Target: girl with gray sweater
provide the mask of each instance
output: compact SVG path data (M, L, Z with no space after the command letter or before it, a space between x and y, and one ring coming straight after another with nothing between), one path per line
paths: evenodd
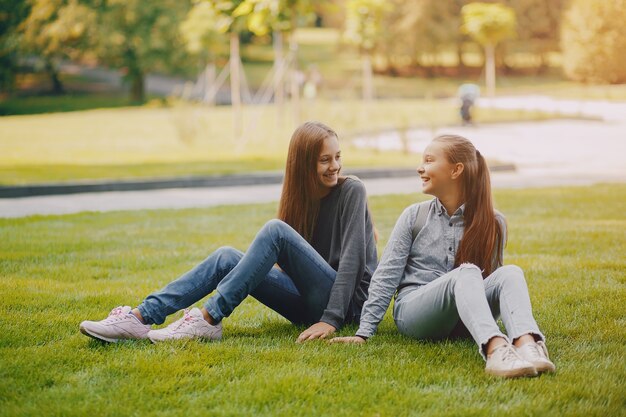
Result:
M307 122L295 130L290 142L284 181L277 219L270 220L260 230L245 253L230 247L221 247L192 269L160 290L149 295L137 307L121 306L114 308L106 319L98 321L83 321L79 327L82 334L106 342L117 342L124 339L150 339L153 343L175 339L201 339L216 340L222 338L222 319L229 316L240 303L249 295L295 324L310 326L297 337L299 342L326 337L347 322L358 322L362 306L367 296L369 282L376 265L377 258L373 224L368 208L365 187L357 178L339 176L342 165L337 134L326 125L316 122ZM188 307L209 295L202 307L185 311L182 318L161 329L151 329L152 324L162 324L168 315Z
M536 376L540 372L555 372L555 366L549 359L544 337L533 318L528 291L523 272L519 267L512 265L503 266L503 250L506 240L506 223L504 217L493 209L489 172L484 158L468 139L458 136L447 135L435 138L424 151L423 162L418 171L422 181L424 193L433 195L435 199L408 207L398 219L377 269L372 277L368 299L364 305L357 336L333 338L332 342L363 343L373 336L395 293L393 315L397 328L404 335L418 339L442 339L460 331L469 331L486 363L486 373L504 377ZM496 320L498 316L502 317L508 336L501 332Z

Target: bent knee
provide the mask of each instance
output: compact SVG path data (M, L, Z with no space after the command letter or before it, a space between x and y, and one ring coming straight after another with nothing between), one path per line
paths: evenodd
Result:
M483 277L482 276L482 271L477 265L470 263L462 263L457 269L458 273L456 274L457 278L464 279L471 279L473 278L482 281Z
M242 256L243 256L241 252L234 248L229 246L224 246L217 249L213 254L213 256L217 257L217 261L222 265L233 266L237 264L240 260Z
M523 270L519 267L515 265L506 265L499 268L496 272L498 273L497 278L497 282L501 285L519 285L526 286L526 282Z
M476 265L472 263L462 263L458 268L459 271L472 271L482 273L480 268Z
M483 278L481 270L476 265L469 263L463 263L454 270L448 276L448 281L446 284L450 292L454 294L459 287L463 287L477 285L482 285Z
M523 278L524 277L524 273L522 269L519 266L515 265L504 265L499 268L505 276L518 276Z
M265 223L260 232L261 233L265 232L266 233L272 233L280 231L290 227L288 224L283 221L279 219L271 219Z

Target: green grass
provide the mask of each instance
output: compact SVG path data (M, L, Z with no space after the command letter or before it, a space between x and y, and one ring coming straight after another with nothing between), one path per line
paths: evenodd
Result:
M139 104L134 104L126 97L119 94L67 94L69 95L53 96L48 95L21 97L13 97L0 102L0 116L36 114L45 113L68 112L101 108L111 108L126 107Z
M510 233L505 262L518 264L525 270L536 317L559 372L533 379L501 380L484 375L482 361L470 340L435 343L417 342L399 335L388 313L375 337L364 346L333 346L320 342L298 345L293 342L301 330L250 298L225 323L224 340L217 343L184 342L153 345L140 341L105 346L78 333L80 320L102 318L114 305L139 303L143 297L185 271L223 244L245 249L260 226L275 213L275 204L200 209L78 214L0 220L0 404L1 416L166 415L230 415L435 416L530 415L611 416L624 415L626 322L623 305L626 298L624 220L626 185L604 185L589 187L496 191L497 207L507 215ZM383 245L403 208L423 195L372 197L371 206ZM342 336L354 333L354 325L341 330Z
M79 112L6 117L0 118L0 184L7 185L66 181L218 174L267 170L283 170L288 141L295 126L293 109L286 105L282 113L273 106L245 107L243 114L243 134L240 139L234 139L231 107L210 108L190 105L177 105L170 108L154 108L148 107L94 110ZM388 100L366 103L356 100L329 101L322 100L303 104L299 120L321 120L338 130L345 152L349 153L352 167L414 166L417 156L400 152L377 152L354 148L349 141L355 135L378 130L402 130L418 126L435 127L457 123L458 113L454 103L440 100ZM538 112L476 109L476 120L481 123L517 120L539 120L559 116Z

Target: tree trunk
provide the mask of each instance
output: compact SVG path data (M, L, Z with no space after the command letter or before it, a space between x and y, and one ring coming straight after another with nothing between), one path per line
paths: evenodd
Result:
M58 71L56 67L52 61L46 58L45 65L45 69L49 76L52 86L52 94L57 95L61 95L65 93L64 87L59 77Z
M372 62L371 54L369 52L365 52L362 59L362 71L363 71L362 75L363 79L362 84L362 89L363 99L367 101L371 101L373 99L374 93L373 79Z
M466 67L463 56L463 40L462 38L458 38L456 44L457 53L458 65L459 73L461 74L465 74L466 68Z
M301 117L300 110L300 83L302 74L299 72L297 55L298 51L298 45L295 36L295 30L292 30L289 43L290 49L293 55L293 61L291 75L291 101L293 109L294 125L299 126ZM295 27L295 25L291 27Z
M273 36L274 60L274 101L277 106L282 107L284 100L285 93L284 88L284 76L283 78L284 71L283 64L284 59L283 52L283 41L282 32L278 31L274 31Z
M230 70L231 92L231 101L233 116L233 131L236 139L240 139L242 131L242 111L241 107L240 74L239 33L230 33Z
M131 79L131 101L140 103L145 101L145 77L144 72L138 69L134 69L129 75Z
M485 70L487 90L487 94L490 98L495 96L496 81L495 66L495 48L493 44L485 44Z
M204 84L203 101L208 104L212 106L216 104L216 94L211 95L210 93L214 87L214 85L216 82L216 66L214 61L207 63L204 73Z

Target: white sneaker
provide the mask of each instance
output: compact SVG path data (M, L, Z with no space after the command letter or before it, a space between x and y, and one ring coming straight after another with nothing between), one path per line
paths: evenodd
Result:
M214 325L209 324L204 318L202 313L197 307L190 310L185 310L182 318L172 323L165 328L156 330L151 330L148 334L149 339L154 343L168 340L189 339L221 340L222 334L222 327L221 323Z
M503 344L495 349L487 359L485 371L489 374L497 376L510 378L528 376L537 376L537 371L531 363L521 358L513 346L509 344Z
M539 373L548 372L555 372L556 368L554 363L549 360L547 348L543 341L539 341L535 343L528 343L516 348L518 354L525 360L531 363Z
M121 340L130 339L145 339L150 329L150 325L144 325L135 315L131 313L132 308L129 306L118 306L111 311L106 319L99 321L83 321L80 325L80 329L81 333L93 338L107 342L115 343Z

